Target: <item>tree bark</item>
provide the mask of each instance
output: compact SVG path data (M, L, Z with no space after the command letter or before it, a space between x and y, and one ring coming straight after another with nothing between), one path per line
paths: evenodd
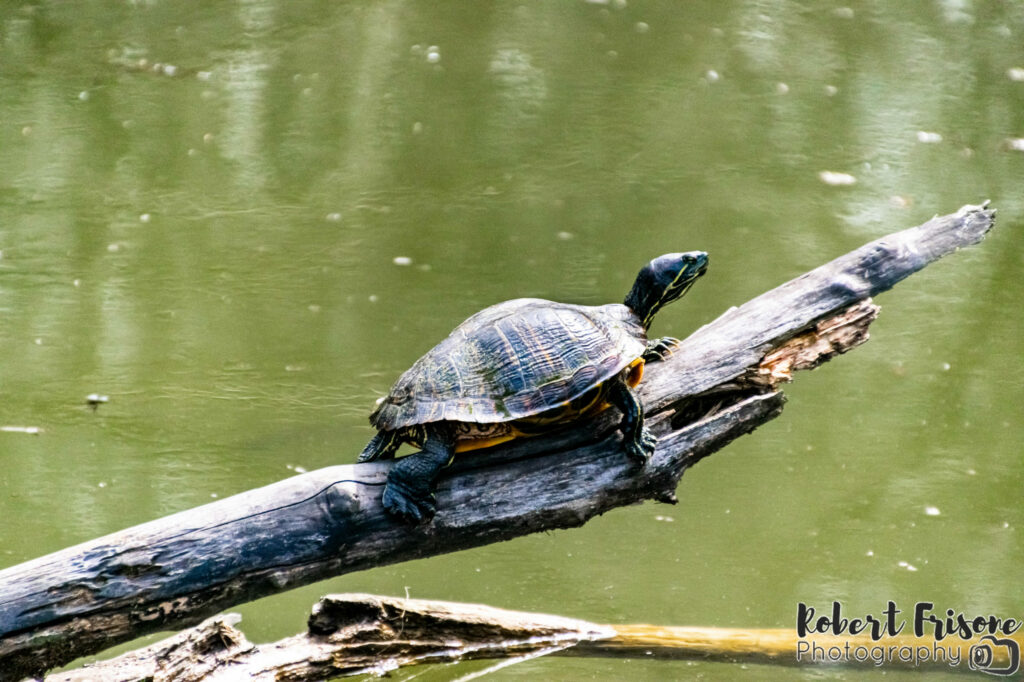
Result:
M690 336L667 361L650 364L639 393L659 445L647 466L639 470L623 452L613 409L593 421L544 436L512 442L457 459L440 480L437 493L438 514L430 523L414 527L396 523L381 509L380 496L391 462L329 467L144 524L0 571L0 681L34 674L144 634L193 625L227 607L343 573L468 548L544 530L578 526L609 509L651 498L671 502L681 474L697 461L779 414L784 398L775 388L796 369L812 367L866 340L877 309L868 299L942 256L981 240L994 223L994 210L975 205L868 244L729 311Z

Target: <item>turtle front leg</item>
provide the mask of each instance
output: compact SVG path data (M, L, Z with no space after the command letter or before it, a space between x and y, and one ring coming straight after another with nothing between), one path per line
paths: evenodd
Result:
M643 408L635 393L621 377L614 381L609 392L608 401L624 413L620 428L624 435L624 446L628 455L637 461L640 466L644 466L655 449L657 442L657 437L652 434L644 423L644 415Z
M409 523L419 523L432 517L436 510L433 492L436 480L442 468L450 463L455 453L455 435L447 428L439 424L429 424L424 427L426 434L421 452L400 458L389 473L382 500L385 509L390 513Z
M678 338L666 336L649 341L642 357L645 362L653 362L665 360L678 346L681 342Z

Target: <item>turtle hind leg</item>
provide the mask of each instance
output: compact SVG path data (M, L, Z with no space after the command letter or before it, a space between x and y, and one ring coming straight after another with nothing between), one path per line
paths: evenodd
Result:
M620 377L611 385L607 400L623 412L623 417L620 427L624 436L624 446L628 455L636 461L641 467L645 465L654 451L657 443L657 437L653 435L644 423L644 412L641 404L635 393Z
M409 523L418 523L432 517L436 510L433 492L436 480L442 468L451 462L454 455L456 438L450 429L438 424L426 425L423 448L420 452L400 458L389 473L382 500L385 510Z
M681 344L680 340L674 337L667 336L649 341L642 357L645 362L652 362L663 361Z
M386 431L380 430L370 441L359 456L356 462L360 463L374 461L380 459L393 459L397 451L401 444L401 440L396 431Z

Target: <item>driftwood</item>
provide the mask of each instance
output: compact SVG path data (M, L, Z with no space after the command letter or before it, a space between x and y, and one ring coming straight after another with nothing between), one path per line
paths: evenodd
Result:
M864 341L877 308L868 300L941 256L981 240L993 224L995 212L984 206L971 207L876 240L736 308L691 335L667 361L649 366L640 394L659 445L647 467L638 471L623 453L615 415L606 413L593 422L546 436L512 442L456 461L440 481L437 496L439 512L431 523L411 528L391 520L378 500L391 462L329 467L129 529L0 571L0 680L34 674L144 634L193 625L232 605L351 571L477 546L543 530L578 526L612 508L650 498L671 502L680 476L690 465L779 414L784 398L775 387L796 369L811 367Z
M253 645L234 626L240 618L235 614L219 616L153 645L79 670L48 676L45 682L136 682L181 682L249 680L253 682L311 682L343 676L382 675L405 666L486 659L506 659L495 667L545 655L641 658L645 660L681 660L788 665L836 664L825 653L828 649L851 650L843 665L877 669L883 650L892 652L883 660L885 668L904 667L920 670L969 671L969 650L976 641L953 638L942 641L943 656L934 655L935 638L904 633L873 642L868 634L852 635L815 634L800 644L795 628L743 630L739 629L641 625L602 625L552 615L511 611L482 605L352 594L324 596L314 607L306 632L265 645ZM1009 667L1008 650L1000 645L991 664L996 668ZM953 666L946 652L956 650L958 665ZM1024 646L1024 635L1017 633L1012 638ZM812 645L819 648L816 657L810 653Z

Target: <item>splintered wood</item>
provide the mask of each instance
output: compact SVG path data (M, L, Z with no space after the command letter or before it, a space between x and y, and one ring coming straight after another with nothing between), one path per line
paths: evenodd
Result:
M865 299L836 315L819 322L811 329L790 339L764 357L758 368L756 382L772 388L781 383L792 381L794 371L814 368L832 358L869 340L869 325L877 318L880 308L869 299Z
M237 664L257 649L235 625L242 619L238 614L225 614L210 618L198 625L144 648L129 652L115 658L86 666L80 669L46 676L47 682L136 682L144 679L150 682L199 682L209 680L214 673L226 669L237 670Z

